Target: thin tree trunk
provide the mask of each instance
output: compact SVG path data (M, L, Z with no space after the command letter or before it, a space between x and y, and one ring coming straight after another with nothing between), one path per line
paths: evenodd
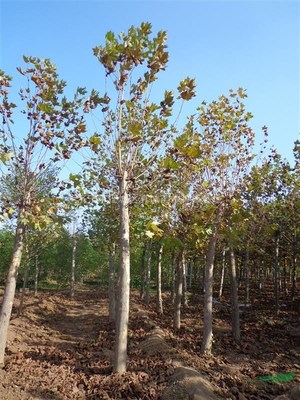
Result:
M171 261L171 280L170 295L170 299L172 304L174 304L175 294L175 254L176 253L172 252Z
M226 248L224 245L222 252L222 264L221 277L220 284L219 295L219 299L221 299L222 298L224 282L225 273L226 257Z
M189 265L189 289L190 291L192 287L193 277L193 260L190 260Z
M130 244L129 221L129 202L127 182L127 172L125 171L119 184L120 204L120 263L118 273L118 295L116 313L116 339L115 348L114 371L121 373L126 372L127 366L127 352L128 332L129 310L130 286Z
M247 244L245 255L244 267L245 275L245 304L249 304L250 299L249 295L250 291L250 287L249 270L249 248Z
M16 230L13 252L11 263L9 269L4 292L3 300L0 313L0 367L4 367L4 359L7 336L10 319L12 310L16 287L17 276L21 261L22 255L24 238L25 228L24 224L18 222Z
M158 255L157 270L157 291L156 306L156 310L158 314L163 314L162 292L162 285L161 287L162 281L162 277L161 279L162 273L162 259L163 249L163 245L160 243Z
M175 330L179 330L181 325L181 306L182 302L183 286L183 251L181 251L178 256L176 266L175 296L174 311L174 316L173 325Z
M217 210L216 220L213 227L213 231L208 244L208 248L205 266L204 294L204 302L203 333L203 339L201 347L201 353L207 355L211 355L212 349L213 336L212 325L212 311L213 289L213 273L214 267L215 251L220 223L221 223L222 213L221 209Z
M145 302L148 306L150 303L150 292L151 274L151 268L152 250L152 241L150 241L148 245L147 265L146 274L146 289L145 298Z
M275 302L276 312L280 311L279 310L279 233L277 233L275 237L275 249L274 268L274 288Z
M259 266L259 293L261 294L262 291L264 287L264 262L261 258Z
M146 271L145 266L146 256L147 244L145 243L143 247L142 255L141 260L141 278L140 295L140 299L143 300L144 300L145 296L145 289Z
M111 322L115 321L115 312L116 308L115 297L115 243L113 243L113 244L109 246L109 319Z
M74 228L73 237L72 256L71 276L71 298L74 298L75 292L75 281L76 263L76 256L77 242L77 238L75 229Z
M23 282L22 291L20 299L20 302L17 314L18 317L22 314L24 301L25 293L25 292L27 285L30 268L30 263L31 259L28 246L28 243L25 243L25 247L26 259L24 277Z
M297 267L297 255L296 246L297 244L295 240L293 243L293 247L292 264L292 288L291 297L293 302L294 302L296 297L296 293L297 285L296 287L297 279L297 271L296 273Z
M38 292L38 287L39 271L38 254L36 254L35 259L35 286L34 284L35 289L34 293L35 297L37 296Z
M183 307L186 307L187 305L187 278L186 273L187 267L186 262L185 251L183 251L182 256L182 275L183 273L182 280L182 286L183 284L182 291L182 303Z
M233 336L236 341L240 341L240 320L239 315L238 292L237 277L236 268L236 264L234 251L232 247L230 247L230 268L231 288L231 292L232 314L232 330Z

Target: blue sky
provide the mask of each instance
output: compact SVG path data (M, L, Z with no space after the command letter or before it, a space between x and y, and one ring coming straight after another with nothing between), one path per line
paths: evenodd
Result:
M170 55L169 68L160 77L159 86L162 90L176 88L179 81L187 75L196 78L198 85L198 103L203 100L211 100L233 89L240 87L246 88L249 97L246 102L247 109L255 116L251 124L257 133L258 142L261 137L261 127L266 124L269 129L270 145L275 145L284 157L292 158L293 141L300 138L300 98L300 30L300 2L296 1L145 1L41 1L8 1L0 0L0 68L14 77L17 85L16 66L22 65L22 54L50 58L57 66L61 77L67 80L71 87L86 86L104 92L104 74L97 60L92 54L92 48L103 43L105 33L111 30L117 33L127 30L130 25L138 25L144 20L152 23L154 32L162 29L168 31L168 44Z

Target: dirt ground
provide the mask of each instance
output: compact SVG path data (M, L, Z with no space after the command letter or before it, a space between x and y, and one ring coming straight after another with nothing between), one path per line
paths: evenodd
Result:
M222 399L252 400L265 399L300 400L300 318L299 304L292 307L287 303L277 316L271 304L258 298L252 307L241 307L241 329L242 339L239 344L234 343L230 330L230 312L225 303L221 305L216 304L214 312L214 354L210 359L200 356L202 317L202 299L195 296L190 298L189 305L183 310L181 331L176 333L172 328L172 307L166 295L164 302L164 316L158 316L155 311L155 302L148 307L141 303L136 292L132 292L129 338L129 357L128 372L121 375L112 373L112 361L114 341L114 327L108 320L106 293L89 290L79 290L72 301L67 292L54 293L48 292L39 293L36 299L31 292L26 295L24 313L19 319L15 317L20 294L16 296L13 316L10 327L5 368L0 371L0 400L50 399L54 400L117 399L205 399L196 391L188 392L177 385L178 380L183 379L181 375L186 373L182 366L187 366L190 372L184 377L190 381L200 372L202 377L213 384L215 395ZM289 373L294 373L292 382L272 382L257 380L261 376Z

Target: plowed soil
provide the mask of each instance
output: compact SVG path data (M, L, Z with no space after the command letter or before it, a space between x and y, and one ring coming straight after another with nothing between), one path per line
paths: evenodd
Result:
M199 373L213 385L215 395L222 399L255 400L261 399L272 400L282 394L284 399L300 400L300 339L299 308L286 304L277 315L273 309L271 303L258 301L250 307L241 308L241 342L237 345L232 338L230 324L230 311L226 304L214 306L214 356L207 358L200 355L202 319L202 298L192 297L188 306L183 309L181 331L175 332L172 328L172 306L166 294L164 301L165 314L159 317L155 311L155 301L148 307L140 302L137 291L132 293L129 338L129 355L128 372L123 375L112 373L112 364L114 341L114 327L108 320L107 293L87 289L78 291L72 301L67 292L42 292L35 298L31 292L26 294L24 311L21 317L15 318L20 294L16 296L13 315L10 327L5 368L0 371L0 400L50 399L54 400L117 399L197 399L197 393L189 394L178 385L179 363L193 370L192 377ZM282 383L257 380L260 376L275 375L290 372L295 373L292 382Z

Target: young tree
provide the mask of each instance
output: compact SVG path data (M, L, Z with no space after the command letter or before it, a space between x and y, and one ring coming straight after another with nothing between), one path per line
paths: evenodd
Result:
M120 234L120 261L118 275L118 295L116 313L116 336L114 370L118 372L126 372L127 352L127 340L129 308L130 256L130 203L133 193L137 191L142 178L144 183L152 179L152 169L166 145L172 131L168 121L171 115L174 102L174 94L170 91L165 91L162 101L157 104L150 101L150 92L159 72L165 69L168 59L168 53L166 49L166 32L160 31L155 37L151 37L152 31L150 23L143 23L138 27L131 27L128 31L117 36L112 32L107 32L105 45L94 47L94 53L104 68L107 77L112 79L115 92L111 97L115 102L111 100L107 93L102 99L95 93L91 96L86 105L86 111L92 110L101 103L104 116L104 133L96 134L90 139L99 144L99 149L95 151L101 159L107 153L107 162L113 166L113 176L109 177L118 186ZM191 99L194 95L195 84L192 79L186 78L180 84L178 88L179 93L178 98L183 101Z
M51 205L46 214L41 212L42 195L39 184L41 177L55 161L70 158L71 151L84 143L81 137L86 128L79 111L85 91L78 88L73 100L69 101L63 94L66 85L65 81L59 79L55 66L48 59L44 60L32 57L24 57L25 69L18 68L18 72L26 78L26 87L20 89L19 94L21 102L25 103L21 112L28 120L28 131L24 133L22 138L18 138L13 131L13 112L17 105L9 100L9 89L11 85L11 77L0 70L0 112L1 116L0 135L0 159L2 163L0 169L2 182L13 184L15 193L12 198L1 193L2 216L7 217L16 214L16 226L14 247L7 278L3 300L0 313L0 365L4 365L4 355L8 328L16 285L16 280L22 256L25 230L27 226L43 227L47 225L56 213L56 206ZM59 201L53 197L53 203Z

